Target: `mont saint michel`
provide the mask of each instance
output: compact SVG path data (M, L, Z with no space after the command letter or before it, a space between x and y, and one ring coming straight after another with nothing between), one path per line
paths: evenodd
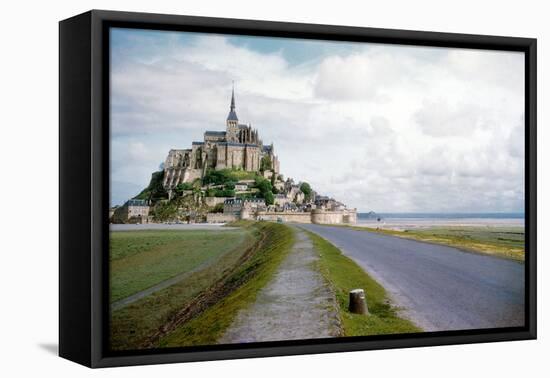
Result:
M110 219L112 223L151 223L171 221L194 223L222 223L240 220L262 220L297 223L340 224L355 224L357 217L356 209L350 209L336 199L319 194L305 181L296 181L292 178L285 178L281 171L273 143L265 145L258 130L250 124L240 123L236 109L235 92L232 88L229 111L225 123L225 131L204 131L203 141L193 141L190 149L171 148L163 164L163 170L153 173L150 185L134 198L129 200L122 206L112 209Z
M525 224L524 56L519 53L450 48L210 33L113 28L110 33L110 137L109 314L109 349L117 353L192 347L230 350L231 346L272 342L356 337L397 338L424 332L476 331L526 326L525 272L529 262Z

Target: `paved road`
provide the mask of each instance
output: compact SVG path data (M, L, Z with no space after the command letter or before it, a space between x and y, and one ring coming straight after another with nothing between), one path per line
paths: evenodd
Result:
M358 231L341 227L313 225L299 226L316 233L333 243L354 260L389 291L396 305L403 308L404 314L426 331L469 329L520 326L524 325L524 265L514 261L461 251L457 249L364 231Z
M341 328L339 320L336 300L334 294L320 273L314 268L313 264L319 257L306 233L301 230L296 229L296 242L289 254L284 260L273 278L258 294L255 301L251 306L240 311L233 323L219 341L221 343L235 343L269 341L323 338L339 336Z

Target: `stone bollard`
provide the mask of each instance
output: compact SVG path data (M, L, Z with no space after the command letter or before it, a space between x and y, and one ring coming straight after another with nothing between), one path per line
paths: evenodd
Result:
M349 296L349 310L351 313L362 314L368 314L368 310L364 289L355 289L350 291Z

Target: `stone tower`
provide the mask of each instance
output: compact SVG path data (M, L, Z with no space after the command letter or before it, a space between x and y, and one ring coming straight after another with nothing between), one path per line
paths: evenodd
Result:
M238 142L238 119L237 115L235 111L235 105L234 88L233 86L231 100L230 111L227 118L226 123L226 137L228 142Z

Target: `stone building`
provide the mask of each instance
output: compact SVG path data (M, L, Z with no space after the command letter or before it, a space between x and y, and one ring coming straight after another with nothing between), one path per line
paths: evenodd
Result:
M127 201L124 205L116 208L111 218L112 223L149 223L149 212L150 208L146 200L131 199Z
M292 202L291 201L290 197L289 199L285 194L276 194L274 197L274 205L275 205L281 208L288 203Z
M166 190L171 190L181 183L190 182L203 177L208 169L214 169L218 170L228 168L249 171L260 171L262 157L269 157L272 163L272 169L277 175L279 171L279 164L273 145L264 145L257 130L250 125L241 124L236 113L235 98L233 89L231 99L230 110L227 118L225 131L205 131L203 141L193 141L190 149L174 149L170 150L164 164L164 176L163 185Z
M225 200L223 213L235 215L241 219L253 219L256 212L261 211L265 211L267 207L264 198L254 198L246 199L233 198Z
M248 190L248 185L245 183L239 183L235 184L235 191L238 192L243 192Z

